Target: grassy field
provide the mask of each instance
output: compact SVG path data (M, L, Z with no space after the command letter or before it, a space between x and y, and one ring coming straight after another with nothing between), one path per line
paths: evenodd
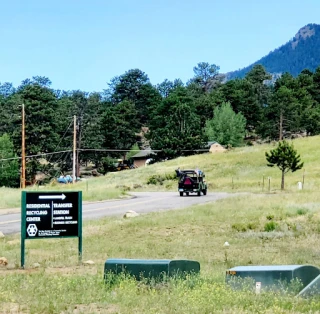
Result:
M275 147L273 143L263 145L239 148L223 153L194 155L190 157L183 157L132 170L108 173L107 175L77 183L75 186L57 184L44 187L34 187L29 190L43 189L48 190L83 190L83 201L97 201L122 197L130 190L141 191L157 191L162 190L175 191L177 187L174 170L178 168L185 169L194 169L198 167L205 172L209 187L209 191L242 191L257 192L268 191L270 177L270 192L280 191L281 172L276 168L271 168L266 166L265 152ZM318 150L314 148L320 143L320 136L294 140L294 144L305 164L304 169L296 172L287 174L286 179L286 190L293 191L297 189L297 183L304 181L304 190L312 190L320 188L320 165L318 161ZM0 188L0 209L20 207L21 190L17 189ZM157 184L148 184L152 176Z
M320 208L318 149L314 149L319 137L295 141L295 145L305 163L305 185L303 190L297 190L297 182L302 180L303 171L288 175L286 179L286 192L279 192L280 174L276 169L267 168L263 154L272 146L249 147L217 155L205 155L181 158L141 169L113 174L97 179L97 188L106 181L117 190L175 189L174 180L166 180L160 185L147 185L147 179L154 175L171 174L176 167L193 168L197 166L206 172L211 191L243 191L254 192L204 205L195 206L182 210L144 215L132 219L110 218L84 222L83 260L93 260L96 264L86 266L77 262L77 241L73 239L39 240L27 241L26 270L19 269L20 255L19 236L13 235L0 239L0 256L5 256L9 262L8 266L0 268L0 313L320 313L320 297L309 299L294 298L295 292L285 292L254 294L251 290L235 291L225 285L225 272L228 268L241 265L310 264L320 267ZM134 258L171 259L184 258L198 260L201 264L201 277L191 277L186 280L173 280L161 285L148 285L136 282L129 278L122 278L112 286L103 282L103 269L106 258ZM262 176L272 177L272 193L268 193L266 185L262 193ZM231 244L227 249L223 245L225 240Z

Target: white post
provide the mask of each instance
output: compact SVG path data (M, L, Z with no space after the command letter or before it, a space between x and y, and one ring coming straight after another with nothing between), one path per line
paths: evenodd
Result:
M74 116L74 126L73 143L73 178L72 182L74 183L77 181L75 180L76 174L76 116Z

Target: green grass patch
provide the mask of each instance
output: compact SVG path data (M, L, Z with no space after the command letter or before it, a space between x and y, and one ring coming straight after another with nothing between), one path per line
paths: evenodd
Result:
M143 215L132 219L108 218L84 222L83 260L92 260L96 263L91 266L77 265L77 239L51 239L26 241L26 270L16 269L20 261L20 244L18 236L9 236L0 240L0 255L6 257L9 262L8 268L0 269L0 286L6 288L0 295L0 304L27 311L33 313L205 313L313 313L320 308L320 297L307 300L293 298L293 294L277 293L264 293L258 296L250 290L234 291L225 285L225 272L229 267L244 265L308 264L319 266L318 252L320 216L320 210L313 210L306 215L284 216L286 209L295 204L296 208L303 208L312 202L316 203L320 202L320 196L317 191L307 193L303 191L297 193L288 193L269 195L243 195L181 210ZM199 277L190 277L186 280L171 280L165 284L151 285L136 282L129 278L122 278L116 284L110 285L104 283L103 276L104 263L108 257L113 258L172 259L183 258L197 260L201 263L201 273ZM278 223L276 231L264 232L265 223ZM234 230L237 224L244 225L246 230ZM231 244L228 248L224 247L225 240ZM41 268L33 268L34 263L39 263ZM273 216L270 221L266 216Z
M264 231L269 232L276 230L276 229L278 226L278 224L276 222L272 221L268 222L267 222L264 227Z
M286 192L280 192L281 173L278 169L267 167L264 153L273 148L272 144L239 148L225 153L196 155L189 157L183 157L137 169L119 172L71 185L60 185L44 187L35 187L27 190L82 190L84 201L101 200L124 197L129 191L176 191L177 185L174 176L175 168L187 169L199 167L205 172L210 191L239 191L254 192L243 195L181 210L143 215L132 219L112 218L108 217L92 221L84 221L83 259L96 262L91 266L78 265L76 239L51 239L26 241L26 270L18 269L20 261L20 242L18 236L8 236L0 240L0 256L6 257L9 262L7 267L0 267L0 313L74 313L316 313L320 307L320 296L306 301L285 293L263 293L257 296L251 290L235 291L225 285L225 270L231 267L245 265L311 264L319 267L320 215L319 173L320 169L316 147L319 137L295 140L294 144L305 164L305 170L286 175ZM158 285L146 285L127 278L122 278L112 285L106 284L103 280L104 261L109 257L122 258L165 259L192 259L201 262L201 274L197 277L192 276L185 280L174 280ZM0 193L0 208L19 207L21 190L1 188ZM304 190L297 190L297 183L302 180L304 172ZM149 178L155 178L154 183L148 184ZM226 248L223 244L227 241L231 244ZM35 263L39 263L41 268L34 268Z

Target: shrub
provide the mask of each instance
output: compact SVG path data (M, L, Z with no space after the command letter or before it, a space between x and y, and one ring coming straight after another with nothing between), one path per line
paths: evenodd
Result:
M99 173L105 174L109 172L117 170L116 169L116 165L115 167L116 160L110 157L105 157L101 159L101 164L98 170Z
M278 226L276 222L272 221L270 221L266 223L264 227L264 231L269 232L274 231L277 227Z
M269 214L266 216L267 220L273 220L274 219L274 215L270 214Z
M158 184L163 185L163 182L166 180L177 180L177 178L176 173L166 173L162 175L157 174L150 176L147 181L147 184L154 184L154 185Z
M150 184L151 184L155 185L159 183L161 185L163 185L164 178L159 175L153 175L149 177L147 181L148 186Z
M236 223L232 225L232 229L237 231L239 232L243 232L247 231L247 226L244 224L240 223Z
M132 189L128 186L124 185L116 185L116 188L118 188L124 191L129 191Z
M176 174L177 173L168 173L164 174L165 181L166 180L177 180L178 178Z
M303 208L299 208L298 210L297 208L297 215L303 215L307 214L308 210L308 209Z
M257 227L257 223L255 222L250 222L247 224L247 228L250 230L255 230Z

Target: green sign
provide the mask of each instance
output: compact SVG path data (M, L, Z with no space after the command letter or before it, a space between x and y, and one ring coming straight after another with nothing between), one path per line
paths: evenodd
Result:
M23 191L21 201L21 267L25 267L25 240L28 239L53 238L61 238L78 237L78 243L79 261L82 257L82 192L27 192Z

